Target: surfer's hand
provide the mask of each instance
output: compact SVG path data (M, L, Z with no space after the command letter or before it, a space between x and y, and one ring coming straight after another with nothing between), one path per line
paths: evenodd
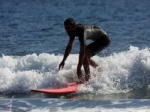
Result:
M63 60L59 65L59 70L64 67L65 64Z

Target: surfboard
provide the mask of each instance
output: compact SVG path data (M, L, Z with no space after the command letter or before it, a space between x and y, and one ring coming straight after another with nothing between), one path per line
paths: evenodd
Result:
M30 91L43 93L52 94L56 94L54 95L63 94L68 94L75 93L81 84L80 84L75 81L74 82L70 82L65 84L59 85L53 87L45 88L37 89L33 89Z

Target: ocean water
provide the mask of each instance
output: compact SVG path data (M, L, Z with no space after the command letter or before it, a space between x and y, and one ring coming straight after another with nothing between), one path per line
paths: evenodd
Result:
M108 0L82 0L82 1L66 0L0 0L0 112L41 112L39 111L47 112L81 112L85 111L92 112L121 112L119 111L128 112L150 112L150 40L150 12L150 0L114 0L116 1ZM94 24L102 28L107 32L111 39L111 45L96 56L92 57L99 65L98 69L91 68L92 79L87 83L81 86L76 93L66 96L55 96L31 92L31 89L48 87L67 82L71 80L76 80L76 67L78 62L79 42L77 38L75 41L74 46L70 55L66 61L64 69L58 71L58 67L63 57L63 54L68 41L68 37L64 29L63 24L64 20L69 17L73 17L77 23Z

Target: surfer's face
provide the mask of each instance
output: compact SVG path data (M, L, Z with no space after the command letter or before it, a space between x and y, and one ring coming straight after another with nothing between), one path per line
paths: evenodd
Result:
M65 29L67 33L72 32L74 32L75 28L74 26L70 25L65 25Z

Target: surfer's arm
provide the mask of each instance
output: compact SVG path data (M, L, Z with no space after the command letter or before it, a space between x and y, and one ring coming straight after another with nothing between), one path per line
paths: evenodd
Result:
M70 53L73 45L74 39L72 39L70 38L67 46L66 47L63 59L59 66L59 70L62 66L62 69L65 63L65 61Z
M69 39L68 46L67 44L66 49L64 55L63 61L65 62L65 61L70 53L73 45L74 40L73 39Z

